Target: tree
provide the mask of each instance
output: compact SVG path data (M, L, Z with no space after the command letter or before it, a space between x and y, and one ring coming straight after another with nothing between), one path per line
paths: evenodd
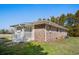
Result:
M56 22L58 22L56 18L53 16L50 18L51 23L52 22L58 23Z
M44 17L42 20L46 20Z
M38 21L41 21L43 19L39 18Z
M79 9L75 14L76 25L77 24L79 24Z
M74 18L75 17L74 14L70 13L68 13L67 16L67 18Z
M0 32L0 34L11 34L11 32L9 30L5 29L1 29Z
M63 14L62 14L59 19L59 24L63 26L64 26L64 23L66 19L66 16Z
M79 37L79 24L76 25L70 28L72 29L69 30L69 34L70 36Z
M48 17L47 21L51 21Z
M3 29L1 30L0 31L1 34L5 34L5 30Z
M79 10L77 10L77 12L75 14L76 17L79 18Z
M74 32L74 36L79 36L79 24L75 25L73 29L75 33Z

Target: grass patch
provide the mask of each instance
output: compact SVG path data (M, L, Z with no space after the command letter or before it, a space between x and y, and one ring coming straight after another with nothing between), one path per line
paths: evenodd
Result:
M33 42L33 44L38 45L40 45L43 49L44 47L44 52L47 52L50 56L50 54L53 55L64 55L62 54L66 55L77 54L79 54L79 37L72 37L68 38L62 41L58 41L49 43L43 43L37 42Z
M78 55L79 53L79 37L71 37L69 38L68 38L64 40L57 41L48 43L44 42L34 42L24 43L20 43L12 46L0 45L0 54L7 55L47 55L45 54L52 55Z

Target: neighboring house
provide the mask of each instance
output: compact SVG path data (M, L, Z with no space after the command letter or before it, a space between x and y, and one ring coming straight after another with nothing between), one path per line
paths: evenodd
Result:
M10 26L13 27L17 30L19 30L24 29L25 35L25 39L28 40L33 40L41 42L51 42L52 41L61 39L67 37L67 28L64 27L50 21L42 20L43 21L38 21L30 23L26 23L15 25Z

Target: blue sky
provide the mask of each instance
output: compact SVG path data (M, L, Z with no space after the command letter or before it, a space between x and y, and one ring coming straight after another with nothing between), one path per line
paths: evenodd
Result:
M11 25L12 25L25 22L30 22L38 20L38 18L49 18L51 16L60 16L61 14L74 13L78 10L79 10L79 5L77 4L73 5L75 4L63 4L65 5L61 4L40 4L42 5L38 4L33 4L35 5L31 4L12 4L14 5L10 4L0 4L0 28L2 29L3 28L7 28Z

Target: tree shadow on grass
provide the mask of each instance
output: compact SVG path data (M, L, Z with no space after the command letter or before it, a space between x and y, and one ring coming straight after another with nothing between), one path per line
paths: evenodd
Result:
M8 46L5 46L1 47L0 49L2 49L2 51L0 53L2 55L46 55L48 53L43 51L45 50L39 45L34 45L31 43L20 43L12 46L6 47Z

